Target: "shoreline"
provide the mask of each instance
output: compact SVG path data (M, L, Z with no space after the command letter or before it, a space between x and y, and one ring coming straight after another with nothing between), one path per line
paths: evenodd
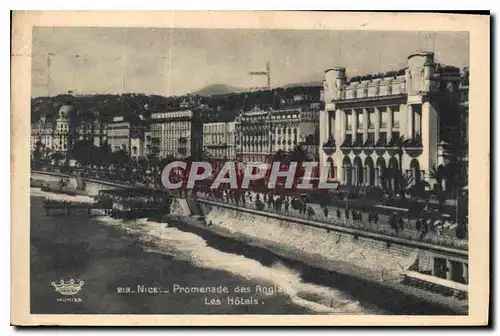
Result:
M178 259L150 248L147 242L141 241L139 234L127 230L120 225L106 225L98 218L94 217L89 225L83 225L76 220L67 221L60 218L56 221L46 221L42 224L35 224L31 232L30 253L30 263L32 271L30 275L30 310L32 314L107 314L111 315L134 314L167 314L171 315L198 314L217 315L221 314L240 315L279 314L274 307L280 306L280 302L287 305L287 314L300 315L319 314L305 307L292 305L291 300L285 295L276 296L265 298L267 304L260 306L231 305L209 306L203 304L203 295L175 293L168 296L139 293L127 295L117 293L117 286L172 286L177 283L188 286L209 286L216 280L223 286L233 287L241 283L245 283L245 279L226 271L203 268L204 277L199 277L200 269L186 260ZM82 301L64 302L50 286L50 281L57 281L62 278L66 280L76 275L86 282L82 290L76 297ZM60 230L58 235L53 234L57 226Z
M320 272L328 272L322 276L329 278L345 277L356 283L354 294L362 291L372 296L374 288L387 296L394 296L399 298L381 298L383 302L388 300L392 300L389 306L398 306L396 313L406 312L408 314L416 314L406 307L417 307L416 311L422 314L468 314L468 300L459 300L415 287L408 286L401 283L388 280L384 281L376 278L373 270L367 270L353 263L342 261L327 261L318 253L305 253L290 246L286 246L273 241L252 237L240 232L233 232L227 229L214 226L206 227L192 218L184 217L176 219L174 215L167 215L160 218L151 218L151 220L158 221L167 220L173 222L175 227L195 233L213 242L214 236L266 251L293 264L299 263L306 267L314 268ZM335 280L335 286L347 287L341 281ZM225 252L226 247L216 244L215 248ZM248 254L242 246L238 246L239 254L243 251ZM366 286L370 287L370 290L365 290ZM406 303L397 302L399 299Z
M384 309L390 309L394 314L407 315L468 315L468 300L461 301L394 281L382 281L374 277L374 273L351 263L340 261L333 262L324 260L320 254L306 254L302 252L275 242L259 239L240 233L235 233L215 225L207 227L191 218L166 215L160 221L165 221L179 229L188 231L200 235L209 242L213 243L220 239L234 242L230 248L235 247L245 255L251 255L252 251L245 251L244 245L250 246L254 249L264 250L284 260L289 264L303 269L310 273L316 273L322 277L322 284L330 286L355 294L366 293L368 300L375 304L380 302ZM224 251L226 247L216 244L216 248Z

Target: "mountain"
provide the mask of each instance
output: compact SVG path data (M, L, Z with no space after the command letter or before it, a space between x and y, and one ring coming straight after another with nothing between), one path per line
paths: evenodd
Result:
M251 90L247 88L235 87L230 85L224 84L215 84L209 85L192 93L195 95L205 96L209 96L224 95L232 93L239 93ZM280 87L284 89L298 87L323 87L323 81L310 81L312 82L295 83L284 85Z
M235 93L243 92L249 90L243 88L231 86L226 84L213 84L208 86L207 86L196 91L192 94L203 96L224 95L224 94Z
M323 82L321 81L313 81L311 82L297 83L287 84L283 86L280 87L282 88L301 87L321 87L323 86Z

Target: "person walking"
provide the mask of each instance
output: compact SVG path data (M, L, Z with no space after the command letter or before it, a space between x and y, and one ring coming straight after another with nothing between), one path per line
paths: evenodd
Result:
M399 229L402 230L404 229L404 222L402 217L400 216L398 216L398 221Z

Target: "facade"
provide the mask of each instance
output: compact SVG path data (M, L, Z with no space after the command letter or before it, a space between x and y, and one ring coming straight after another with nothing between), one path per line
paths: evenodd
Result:
M280 150L288 152L294 149L296 145L301 145L309 152L312 157L316 157L319 137L319 117L321 108L319 103L313 103L306 106L288 108L273 110L270 117L272 136L271 140L272 144L272 154Z
M79 121L76 127L76 140L87 140L92 141L93 145L97 147L101 147L107 140L107 122L101 122L97 113L90 118L84 118Z
M252 111L241 113L237 118L236 122L237 144L237 158L244 162L270 162L275 153L281 150L285 152L290 152L296 145L303 145L310 153L312 157L316 157L319 138L319 116L321 111L320 103L311 103L300 106L293 106L276 109L262 110L256 109Z
M321 112L320 123L320 165L330 164L329 176L346 185L380 186L383 182L382 173L386 168L397 170L399 166L399 151L395 140L402 136L409 141L402 154L402 170L411 177L414 184L422 179L433 183L428 175L429 169L438 164L438 150L440 123L440 106L438 97L442 95L445 87L458 87L460 77L457 68L443 66L434 62L434 54L430 52L412 53L408 58L408 66L403 69L373 76L353 77L348 81L345 68L333 68L325 71L324 92L325 110ZM395 178L387 183L395 183Z
M118 151L122 149L129 152L130 146L130 122L123 117L119 116L113 118L111 122L108 123L107 128L107 140L112 152Z
M53 152L58 152L64 155L67 153L69 144L69 119L70 115L74 108L69 105L64 105L59 109L57 118L55 122L55 127L53 133L53 138L52 142L53 146L52 145Z
M222 163L226 161L235 161L235 141L236 131L235 122L212 122L203 124L203 145L205 154L216 163Z
M37 143L39 140L43 148L45 148L51 151L53 146L53 142L54 122L47 119L46 115L41 115L39 120L31 125L31 149L33 152L36 148Z
M150 127L147 127L144 133L144 156L149 157L151 154L152 156L152 136L151 132Z
M122 116L112 118L114 119L107 124L107 131L106 136L108 145L110 146L112 153L121 150L125 150L132 159L137 159L141 156L145 156L145 134L147 130L147 126L142 116L138 117L131 117L127 118Z
M237 148L236 156L238 160L244 162L268 162L269 158L273 154L270 140L271 136L271 112L268 110L262 110L255 108L253 111L243 112L236 118Z
M168 156L172 156L180 159L188 157L197 157L202 154L203 146L203 124L199 109L187 107L168 111L153 113L151 116L151 154L163 159Z

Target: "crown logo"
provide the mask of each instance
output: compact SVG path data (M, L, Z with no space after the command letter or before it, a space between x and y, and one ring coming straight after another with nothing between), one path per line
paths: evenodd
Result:
M84 281L75 282L75 280L74 279L70 279L70 281L66 283L64 280L60 280L60 282L59 283L53 282L50 284L54 287L56 291L63 295L67 295L71 296L77 294L81 289L84 284Z

